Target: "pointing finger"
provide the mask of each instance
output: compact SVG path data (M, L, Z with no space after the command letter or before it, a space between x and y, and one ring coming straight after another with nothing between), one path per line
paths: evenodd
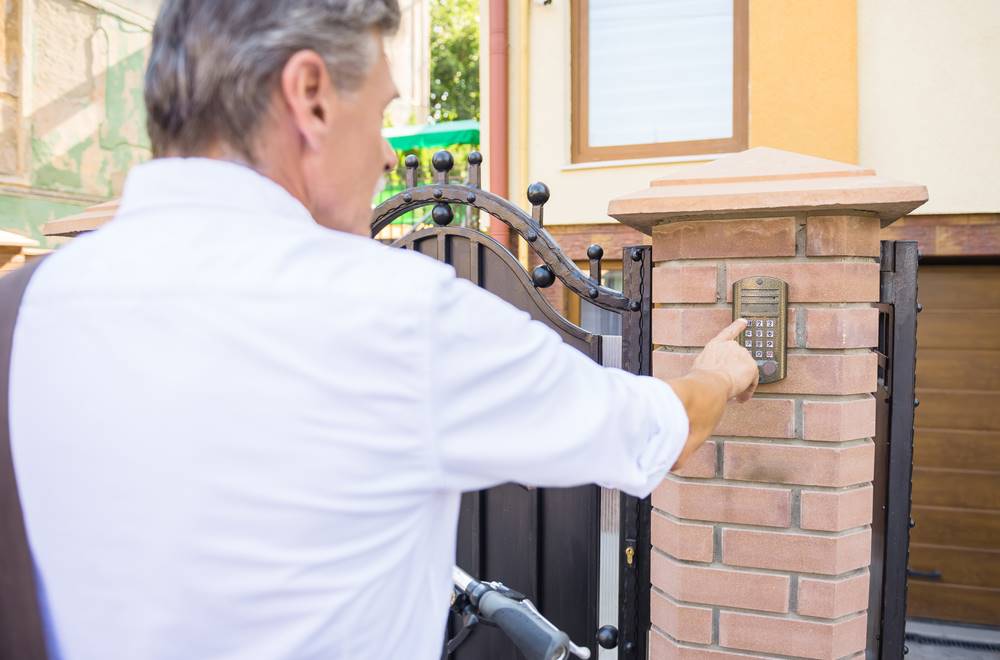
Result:
M732 323L718 333L711 341L713 342L734 340L745 330L748 322L744 319L738 319Z

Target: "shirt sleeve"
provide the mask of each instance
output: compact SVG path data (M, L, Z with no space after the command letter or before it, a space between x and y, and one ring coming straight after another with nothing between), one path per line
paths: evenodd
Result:
M557 333L509 304L465 280L451 278L440 288L432 306L429 371L429 425L442 474L442 487L471 491L510 481L533 486L562 487L593 483L615 488L643 497L656 487L679 456L688 435L688 420L682 404L666 382L601 366L563 342Z

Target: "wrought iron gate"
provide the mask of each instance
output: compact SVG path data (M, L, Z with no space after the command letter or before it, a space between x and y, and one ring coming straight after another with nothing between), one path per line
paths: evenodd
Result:
M879 311L878 376L876 398L875 464L868 625L867 658L899 659L904 655L907 568L909 545L913 443L917 300L917 243L910 241L883 241L881 245L881 279Z
M549 197L548 187L536 182L528 188L531 216L510 202L480 188L481 155L475 151L468 156L468 182L451 183L448 176L454 165L452 154L441 150L432 156L433 182L417 186L418 159L412 155L405 159L407 189L375 208L371 228L374 237L395 218L420 207L432 205L432 226L409 233L392 244L400 248L414 250L452 265L458 274L511 303L557 331L565 341L598 362L639 374L650 374L650 319L651 255L649 247L624 248L622 293L600 285L602 250L592 245L589 277L563 254L543 226L543 208ZM498 580L530 597L550 620L578 643L589 646L595 658L645 659L649 614L649 502L595 486L530 490L512 484L462 496L456 563L479 579ZM576 326L554 310L537 289L551 286L558 277L572 295L621 315L622 336L601 336ZM467 205L489 214L521 236L542 262L529 273L505 247L478 230L450 225L454 217L451 205ZM481 626L455 654L458 659L494 660L518 658L518 652L498 631ZM615 626L619 635L616 649L597 648L595 635L601 626Z

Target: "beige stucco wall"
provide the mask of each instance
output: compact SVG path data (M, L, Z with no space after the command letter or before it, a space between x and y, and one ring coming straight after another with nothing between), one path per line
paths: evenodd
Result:
M794 0L750 0L750 101L749 146L773 147L848 162L857 160L857 131L856 0L829 2ZM525 186L536 179L547 183L553 193L545 214L547 224L607 222L607 202L613 197L642 188L678 164L708 160L697 156L624 162L570 163L571 67L570 1L558 0L549 5L526 1L509 4L510 84L509 113L510 120L509 183L511 200L523 206ZM484 47L481 79L484 90L488 88L489 52ZM483 94L484 145L488 145L488 96ZM483 20L482 44L488 44L488 20ZM484 19L488 14L488 1L481 2Z
M996 0L859 0L859 129L861 162L896 177L926 184L931 198L917 213L953 213L1000 212L1000 3Z
M430 33L430 0L400 0L401 20L399 30L384 41L392 75L400 96L390 104L387 114L393 126L425 123L429 115L430 73L429 41Z

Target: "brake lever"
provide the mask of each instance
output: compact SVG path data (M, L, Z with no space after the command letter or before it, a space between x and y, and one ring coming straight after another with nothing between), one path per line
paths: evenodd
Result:
M478 624L482 622L466 594L456 589L453 592L453 600L451 608L455 613L460 615L462 619L462 626L458 633L446 643L446 653L449 655L455 652L464 642Z

